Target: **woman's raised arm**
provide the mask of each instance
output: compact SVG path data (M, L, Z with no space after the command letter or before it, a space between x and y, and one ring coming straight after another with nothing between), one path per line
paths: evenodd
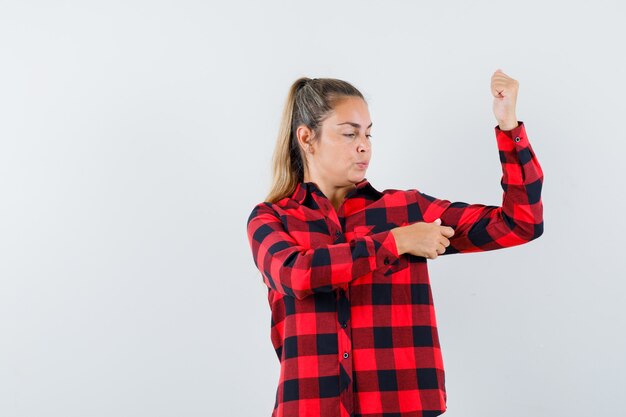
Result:
M424 222L432 222L437 218L441 218L441 225L453 227L455 233L450 239L450 244L442 255L494 250L519 245L538 238L543 232L543 206L541 196L543 180L543 172L526 134L525 126L522 121L518 121L518 126L506 132L495 126L496 137L503 174L500 183L504 192L502 205L498 206L457 202L437 198L414 189L409 190L408 200L421 215Z

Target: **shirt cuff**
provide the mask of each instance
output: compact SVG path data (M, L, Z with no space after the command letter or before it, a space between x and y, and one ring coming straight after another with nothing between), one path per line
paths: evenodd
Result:
M504 150L512 150L515 148L520 149L524 148L528 146L528 139L525 128L524 122L518 120L518 126L510 130L503 131L499 128L499 124L494 127L495 131L498 145L499 149Z
M369 236L373 239L374 261L375 263L372 269L377 269L383 267L387 267L398 260L400 256L398 252L396 240L391 230L380 232Z

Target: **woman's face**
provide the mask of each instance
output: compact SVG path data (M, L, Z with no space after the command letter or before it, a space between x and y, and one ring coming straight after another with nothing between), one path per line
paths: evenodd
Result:
M336 186L344 186L359 182L364 178L371 156L370 132L372 124L367 104L364 100L358 97L346 97L336 102L333 112L322 122L320 136L315 140L310 142L310 153L307 153L309 181L313 181L332 184ZM298 130L298 134L303 133L302 137L307 137L308 128L302 126Z

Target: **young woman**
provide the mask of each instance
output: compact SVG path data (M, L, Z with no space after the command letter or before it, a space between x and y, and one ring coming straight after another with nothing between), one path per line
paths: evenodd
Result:
M364 177L372 155L371 118L363 95L347 81L325 78L301 78L294 82L288 94L273 159L273 181L267 200L256 205L248 217L247 233L254 261L267 288L271 315L271 340L280 363L280 375L272 417L433 417L446 411L445 375L426 260L447 254L494 250L523 244L539 237L544 232L541 193L543 173L526 134L524 124L516 118L515 110L518 82L497 69L491 79L491 91L494 96L495 134L503 171L501 185L504 191L502 207L442 200L413 189L379 191Z

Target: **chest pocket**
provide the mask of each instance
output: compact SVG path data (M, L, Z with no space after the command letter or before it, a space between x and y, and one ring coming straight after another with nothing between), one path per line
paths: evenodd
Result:
M393 229L400 226L394 223L382 223L384 224L372 225L363 225L355 226L353 230L354 237L362 237ZM408 258L409 254L402 254L397 260L376 270L375 272L384 276L388 276L403 269L407 268L409 263Z

